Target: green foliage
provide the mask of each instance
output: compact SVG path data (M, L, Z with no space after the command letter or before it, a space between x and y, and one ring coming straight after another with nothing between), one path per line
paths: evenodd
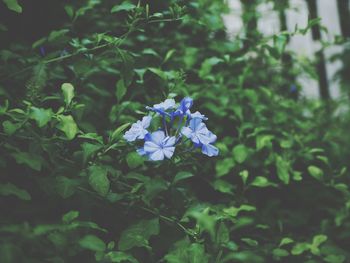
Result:
M0 20L0 35L5 40L0 51L0 201L1 206L0 247L1 262L155 262L183 263L258 262L349 262L350 256L347 245L350 241L349 143L347 133L350 127L348 107L299 98L290 93L291 85L301 86L296 80L305 74L316 77L312 62L296 56L286 48L290 39L299 34L304 34L321 20L311 20L306 27L292 32L281 32L269 37L251 33L227 39L221 15L229 10L224 1L195 0L185 1L110 1L90 0L65 3L55 0L50 5L61 17L53 19L54 28L44 23L42 30L26 27L31 35L38 31L37 40L17 34L17 26ZM166 98L181 98L185 96L193 97L196 108L209 118L209 127L218 137L219 157L210 158L188 151L176 150L174 157L163 162L149 162L122 138L125 131L146 113L145 106L158 103ZM250 20L257 16L252 7L263 1L247 1L243 17L246 31ZM21 12L20 2L4 0L10 15ZM27 7L33 4L23 2L24 16ZM282 6L281 1L273 0L275 7ZM154 123L153 131L160 126Z
M2 1L6 4L7 8L18 13L21 13L22 11L22 7L19 5L17 0L4 0Z
M136 224L132 225L122 232L118 243L118 248L123 251L128 250L134 247L148 247L149 243L148 241L151 236L160 234L159 233L159 222L158 218L154 218L156 219L146 220L142 220Z
M94 251L98 251L102 252L105 251L106 247L105 243L99 238L93 235L85 235L80 241L79 239L79 244L82 248Z
M98 166L90 166L89 169L89 183L94 190L101 195L105 196L108 192L110 187L110 183L106 173L108 172L104 167Z

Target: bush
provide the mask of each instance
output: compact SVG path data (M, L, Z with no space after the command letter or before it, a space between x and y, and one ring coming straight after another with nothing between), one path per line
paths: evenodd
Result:
M305 71L313 72L310 63L299 60L284 48L289 38L306 32L316 21L310 21L309 27L292 33L282 32L270 38L259 36L249 39L239 38L227 41L221 15L227 8L223 1L154 1L131 2L90 0L83 3L62 3L57 0L47 12L67 12L52 23L58 26L28 47L28 36L21 39L10 38L15 26L3 24L10 29L1 33L9 41L1 51L0 118L2 125L0 149L1 198L0 257L3 262L231 262L347 262L350 257L347 247L349 240L349 199L347 163L349 152L344 149L342 137L349 122L343 121L343 129L337 129L338 120L330 117L330 106L317 101L296 100L297 86L294 79ZM197 152L180 155L176 151L172 159L159 162L149 161L135 152L135 147L124 140L123 135L130 125L146 114L145 106L158 103L169 97L179 99L186 96L194 98L194 107L209 117L208 126L218 137L219 156L210 158ZM22 13L34 3L25 3ZM8 4L9 9L18 9Z

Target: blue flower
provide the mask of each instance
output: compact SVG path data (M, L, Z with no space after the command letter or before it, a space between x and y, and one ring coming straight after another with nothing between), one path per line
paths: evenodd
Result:
M191 119L195 118L199 118L203 120L208 120L208 118L204 115L202 114L198 111L194 112L196 113L191 113L190 115Z
M202 153L210 157L215 156L217 156L219 152L218 148L212 145L211 143L214 143L216 141L217 137L216 135L211 132L209 132L208 135L208 140L206 144L202 144Z
M131 128L127 131L123 137L128 141L131 142L136 140L137 139L144 139L148 132L146 129L150 126L150 121L151 123L152 117L150 116L144 116L141 122L140 120L133 124L132 124Z
M201 147L202 151L202 153L206 155L211 157L213 156L217 156L219 152L218 148L217 148L211 144L216 141L217 137L217 136L207 129L201 118L195 118L190 120L190 122L188 127L183 127L181 131L182 134L188 138L194 143L196 147Z
M163 102L146 108L160 115L162 123L158 130L152 133L148 132L147 130L153 117L147 116L133 124L129 130L125 133L124 138L129 142L134 141L137 139L144 139L143 147L137 149L137 153L142 156L146 156L150 161L159 161L172 158L175 151L175 147L182 145L181 153L185 153L200 148L202 153L210 157L219 155L219 149L212 144L217 140L217 136L210 131L209 131L204 122L204 121L209 119L198 111L191 113L190 109L193 105L193 101L190 97L186 97L181 100L180 104L176 104L174 99L167 99ZM186 137L194 144L191 147L183 138Z
M290 91L289 89L290 93L296 93L298 90L296 85L294 84L293 83L290 87Z
M193 99L189 97L186 97L181 100L180 105L174 113L175 116L181 115L179 116L189 115L191 114L189 110L192 107L193 103Z
M166 156L166 158L170 159L174 153L175 149L175 144L176 138L174 137L165 136L165 133L162 131L156 131L151 134L147 135L145 139L145 143L143 149L139 149L138 152L141 155L147 155L151 161L158 161L163 160Z
M163 102L158 104L153 105L153 107L147 107L149 106L145 107L150 110L154 111L162 115L169 115L166 111L170 109L176 108L175 107L175 100L173 99L167 99Z
M45 48L42 46L39 48L41 56L43 56L43 58L46 54Z
M208 144L209 139L208 135L210 132L200 118L194 118L190 120L189 125L190 126L186 126L181 129L181 133L185 136L190 139L196 144Z

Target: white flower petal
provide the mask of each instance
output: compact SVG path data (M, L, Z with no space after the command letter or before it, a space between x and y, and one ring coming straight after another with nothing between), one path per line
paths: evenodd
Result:
M202 122L203 121L199 118L193 118L192 120L191 118L190 124L191 125L189 125L192 130L195 131L199 128L199 126Z
M181 130L181 133L188 138L191 138L191 133L192 135L193 131L191 128L187 127L183 127Z
M163 152L166 158L170 159L174 153L175 149L175 147L165 147L167 148L163 148Z
M219 152L218 148L217 148L214 146L210 144L206 144L208 145L203 145L202 148L202 153L210 157L215 156L217 156Z
M173 137L167 137L164 141L164 147L170 147L174 145L176 141L176 137L172 136Z
M127 131L124 135L123 138L129 142L135 141L137 137L137 134L131 131Z
M144 151L150 153L152 153L159 150L160 148L161 150L161 147L153 142L151 141L146 141L144 145Z
M147 128L149 127L151 122L152 118L151 116L144 116L142 120L142 127L146 129Z
M155 144L160 145L161 145L165 137L165 135L164 131L155 131L157 132L153 132L151 135L151 142L152 140Z
M163 106L165 110L172 108L176 107L175 106L175 100L173 99L167 99L163 102Z
M150 154L149 157L151 160L155 161L159 161L164 159L164 154L162 150L160 148L157 152L156 150L155 152Z

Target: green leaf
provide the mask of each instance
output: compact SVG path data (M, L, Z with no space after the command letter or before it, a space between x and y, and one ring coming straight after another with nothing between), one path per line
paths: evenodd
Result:
M0 107L0 116L6 113L9 107L9 101L7 100L5 100L3 107L1 104ZM0 90L0 95L1 93L1 88Z
M124 81L124 85L127 87L130 85L133 79L135 73L134 70L134 59L131 53L124 50L122 50L118 48L117 51L123 62L123 66L121 70L121 74Z
M292 248L291 253L293 255L299 255L310 249L310 244L303 242L302 243L298 243Z
M231 169L235 166L235 163L233 159L231 158L225 158L225 159L217 161L215 168L216 170L216 175L217 177L221 177L229 173Z
M245 145L241 144L234 147L232 152L233 154L234 159L240 164L244 162L248 156L248 149Z
M214 236L215 238L215 229L216 223L218 219L213 215L209 215L209 208L202 209L204 208L199 207L199 209L192 209L188 212L185 213L190 217L195 218L200 229L208 232L213 240Z
M328 263L341 263L345 262L346 258L344 255L340 255L330 254L332 255L328 255L322 259L324 260L324 261Z
M155 219L147 220L142 220L135 224L131 226L122 232L120 239L118 243L118 248L123 251L128 250L134 247L148 247L148 241L151 236L160 234L159 233L159 220L160 219L156 218Z
M260 150L265 147L272 147L272 142L271 142L274 138L274 136L272 135L260 135L256 137L256 146L257 150Z
M74 94L74 88L72 84L68 83L64 83L61 85L61 89L63 93L64 99L66 106L68 106L71 102L75 95Z
M75 219L79 216L79 212L77 211L73 211L75 210L71 211L63 215L62 220L65 223L69 223Z
M77 136L80 138L81 138L93 140L99 143L99 144L103 144L103 137L99 135L96 133L84 133L86 134L81 134Z
M253 182L250 184L257 187L262 187L275 186L277 185L271 182L266 178L261 176L256 176L258 177L254 178Z
M165 57L163 63L166 63L173 55L176 51L175 49L172 49L167 52Z
M53 42L63 36L67 34L70 31L67 29L63 29L59 30L55 30L51 31L51 32L48 37L48 41L51 42ZM66 83L62 85L68 84L70 83Z
M11 183L8 183L4 184L0 184L0 195L6 196L11 195L13 195L22 200L28 201L31 200L31 196L30 195L26 190L22 189Z
M107 252L106 256L110 262L123 263L125 262L138 263L138 260L136 259L132 256L126 253L122 252L119 252L113 251L108 253Z
M289 165L282 157L278 156L276 158L276 162L277 174L279 178L284 184L288 184L290 180L289 169Z
M313 177L318 180L321 180L323 178L324 174L324 173L319 167L315 166L309 166L308 169L309 174Z
M294 242L294 240L290 238L286 237L282 239L279 245L279 247L280 247L284 245L290 244Z
M173 184L175 184L180 181L185 179L190 178L194 176L195 175L190 172L182 171L180 172L178 172L174 178L173 180Z
M246 205L240 205L242 206L238 207L239 208L231 206L233 207L223 209L223 212L228 215L235 218L236 216L237 218L238 213L242 211L248 212L252 212L257 210L256 209L254 206Z
M74 10L72 6L70 5L65 5L64 8L68 16L72 19L74 16Z
M289 256L289 252L287 250L279 248L275 248L272 252L273 256L277 258Z
M103 146L102 146L99 144L94 144L85 142L81 144L83 155L83 162L84 164L100 150Z
M92 188L98 193L103 196L106 196L109 191L110 186L110 182L107 176L107 171L104 167L98 166L93 166L89 167L89 183Z
M94 251L98 252L99 251L103 252L106 248L106 246L105 244L101 239L94 235L87 235L80 239L79 241L79 245L83 248Z
M220 179L213 181L213 185L214 189L222 193L231 194L233 194L233 185L230 183L226 181Z
M258 246L259 243L257 243L259 242L250 238L241 238L241 242L242 241L249 245L250 246L254 247Z
M113 6L111 10L111 13L116 13L122 11L129 11L134 9L135 7L136 9L136 5L133 4L125 1L121 4Z
M208 256L205 252L204 245L202 244L194 243L190 245L191 246L187 249L188 257L188 262L195 263L205 263L209 261Z
M13 153L11 154L15 159L18 164L24 164L37 171L41 171L43 160L40 156L37 156L27 152L21 152L17 153Z
M202 244L194 243L190 243L188 239L186 238L184 239L179 241L175 243L173 248L170 253L166 254L164 258L167 263L208 263L209 261L209 257L205 252L204 245Z
M217 65L219 63L224 62L224 60L216 57L212 57L204 60L198 73L201 78L205 78L209 76L213 66Z
M136 152L131 152L126 156L126 160L129 167L133 169L143 164L145 159Z
M249 172L246 170L244 170L240 172L239 175L241 177L244 184L245 185L249 176Z
M19 5L17 0L4 0L2 1L6 4L7 8L18 13L22 13L22 7Z
M313 237L313 241L311 245L310 246L310 250L312 254L316 255L320 255L321 252L320 251L319 246L326 241L327 241L328 237L325 235L317 235Z
M160 69L156 68L148 68L148 70L155 74L159 77L164 80L167 80L167 74L166 76L165 72Z
M76 180L63 176L57 176L55 179L55 188L57 192L61 197L65 199L70 197L75 193L76 189L79 184Z
M60 130L64 132L67 138L70 140L74 139L79 130L78 127L73 118L71 115L60 115L58 116L59 122L56 127Z
M2 123L3 129L6 134L11 135L15 133L20 127L20 124L15 124L10 121L7 120Z
M224 222L221 222L218 228L215 238L216 238L215 243L219 245L226 245L230 240L230 231L227 226L226 226Z
M126 93L127 89L126 87L123 79L121 79L117 82L116 87L116 96L119 102L120 102Z
M278 34L280 35L275 35L273 39L274 41L274 45L277 50L279 55L281 55L284 51L288 40L288 36L285 34Z
M41 108L31 107L30 112L30 118L35 120L37 124L40 128L45 126L51 119L53 115L53 113L51 109L45 109Z
M313 241L312 244L313 246L317 246L317 247L321 244L325 242L328 238L326 235L317 235L313 237Z
M151 200L157 196L160 193L168 189L168 182L165 180L161 178L152 178L152 179L145 182L145 193L143 199L147 204L150 204Z

